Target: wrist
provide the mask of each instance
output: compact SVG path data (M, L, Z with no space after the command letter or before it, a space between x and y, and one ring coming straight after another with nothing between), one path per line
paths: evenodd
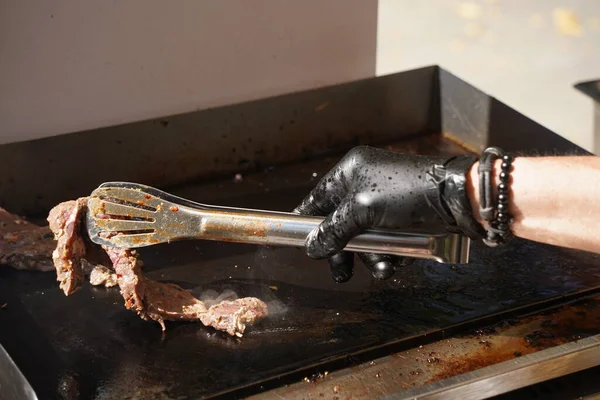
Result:
M443 164L435 164L427 173L429 183L425 195L428 204L446 224L445 228L451 232L459 232L473 239L479 239L485 237L485 231L480 223L475 220L467 188L469 170L475 161L475 157L465 155L453 157L444 161Z
M470 169L467 174L467 181L466 183L467 193L473 212L474 217L486 230L489 227L487 222L483 219L479 213L480 200L479 187L479 174L478 172L479 162L476 162ZM519 166L524 160L520 158L515 158L512 163L511 182L509 186L509 200L508 211L512 218L511 229L514 233L519 224L522 219L522 215L519 209L516 205L515 192L514 184L520 182L516 178ZM502 160L496 160L493 165L492 178L492 189L494 198L498 198L498 186L500 182L499 176L501 171Z

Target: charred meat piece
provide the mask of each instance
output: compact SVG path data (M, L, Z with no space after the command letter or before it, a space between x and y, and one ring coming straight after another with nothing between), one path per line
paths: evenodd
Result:
M53 239L53 235L48 227L41 227L26 221L0 208L0 265L7 265L16 269L25 270L50 271L54 269L52 262L51 254L56 245Z
M90 242L84 232L82 221L86 214L86 198L59 204L50 213L48 220L57 240L56 249L52 255L61 287L67 296L78 289L83 282L84 270L91 269L91 284L102 282L106 285L115 280L125 301L125 307L135 311L142 319L157 321L165 331L165 320L201 321L205 325L226 332L231 335L241 337L247 327L268 314L268 306L257 298L244 298L233 301L224 301L207 308L204 303L196 298L188 291L174 284L153 281L143 276L142 263L134 250L109 247L102 248ZM112 263L112 269L106 266ZM105 261L99 261L103 256Z
M141 267L138 263L136 251L126 249L121 249L106 247L104 248L113 264L113 268L116 273L118 284L122 295L125 301L125 308L135 310L142 319L150 319L146 313L144 302L144 291L145 287Z
M80 233L82 229L82 221L86 211L86 197L76 200L62 203L51 210L48 219L50 225L49 232L53 232L56 241L52 241L53 248L52 257L57 274L57 279L66 295L72 294L82 286L85 279L85 275L89 275L90 283L95 286L113 287L117 285L116 276L112 270L102 264L110 264L109 260L102 250L95 249L93 244Z
M89 281L91 285L98 286L112 287L118 285L116 273L110 269L102 265L98 265L91 268Z
M200 316L201 321L204 325L213 327L218 330L224 331L232 335L241 336L247 325L251 325L257 320L262 318L267 315L268 311L265 303L255 298L244 298L231 301L224 301L210 307L207 312Z
M50 211L48 218L48 222L57 242L55 250L52 253L52 257L57 273L57 279L60 283L60 287L66 295L72 294L82 286L84 279L84 274L82 262L87 253L86 244L83 238L80 234L81 230L81 223L86 211L86 198L80 198L80 199L59 204Z

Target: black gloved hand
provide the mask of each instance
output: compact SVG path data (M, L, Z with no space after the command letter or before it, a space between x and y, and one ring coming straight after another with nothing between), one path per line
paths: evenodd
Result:
M480 238L484 233L483 228L473 217L469 200L465 191L466 174L477 159L473 157L461 156L448 159L437 157L403 154L362 146L353 149L327 174L323 177L313 190L294 211L299 214L327 216L322 224L308 236L306 246L307 254L312 258L328 258L333 278L336 282L344 282L350 279L353 273L354 254L341 251L351 239L365 229L376 228L403 231L421 231L429 233L460 232L474 239ZM393 275L395 266L407 264L409 260L387 255L359 254L360 258L371 271L372 275L379 279L387 279Z

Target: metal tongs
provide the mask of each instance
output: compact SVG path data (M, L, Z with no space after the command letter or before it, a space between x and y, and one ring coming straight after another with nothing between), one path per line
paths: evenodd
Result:
M109 182L101 185L89 197L86 223L90 239L97 244L122 248L137 248L187 239L199 239L265 245L303 247L308 234L322 222L323 218L279 212L215 206L196 203L141 184L121 182ZM442 263L469 263L470 239L459 234L419 234L372 230L364 232L352 240L344 250L356 252L367 252L436 260Z

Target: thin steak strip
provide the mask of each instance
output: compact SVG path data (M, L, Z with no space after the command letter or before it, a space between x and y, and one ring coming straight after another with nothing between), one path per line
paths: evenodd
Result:
M82 262L85 259L87 252L86 244L83 238L79 233L81 230L81 222L85 214L86 206L86 198L80 198L80 199L63 203L51 210L48 217L49 226L54 235L57 242L56 247L52 254L52 258L57 272L57 279L60 283L60 288L64 291L65 295L69 295L78 290L83 284L85 278Z
M174 284L153 281L143 276L141 261L134 250L103 247L112 264L112 270L104 265L110 272L114 271L126 308L136 311L142 319L157 321L165 331L164 320L175 320L200 321L205 325L241 337L247 327L268 314L267 305L257 298L244 298L233 301L224 301L214 305L207 309L204 303L196 298L188 291ZM86 263L97 264L100 257L97 253L99 247L84 238L82 224L86 209L86 198L59 204L50 213L49 218L50 226L57 240L57 246L53 256L58 281L67 296L82 286L83 267Z

